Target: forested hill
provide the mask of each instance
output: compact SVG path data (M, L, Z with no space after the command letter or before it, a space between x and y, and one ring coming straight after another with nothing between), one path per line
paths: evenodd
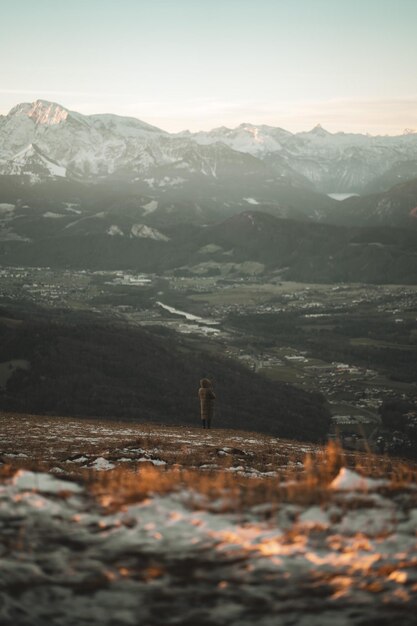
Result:
M199 424L199 410L197 392L200 377L207 376L213 379L218 400L215 422L220 427L248 429L296 439L320 440L326 435L329 423L329 413L321 394L311 394L282 383L272 382L228 359L217 357L195 349L186 339L180 338L163 329L150 331L108 321L96 315L77 312L47 312L34 309L31 313L3 308L0 312L0 338L3 366L14 359L27 361L27 369L16 369L0 389L0 409L47 414L125 418L171 424Z

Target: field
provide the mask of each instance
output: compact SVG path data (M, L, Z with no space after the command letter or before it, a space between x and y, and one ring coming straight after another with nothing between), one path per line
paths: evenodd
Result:
M417 509L417 465L370 454L344 454L335 443L322 447L249 432L152 425L4 413L0 415L1 438L0 521L3 540L0 556L0 622L6 626L82 625L225 625L326 624L414 624L417 605L416 547Z

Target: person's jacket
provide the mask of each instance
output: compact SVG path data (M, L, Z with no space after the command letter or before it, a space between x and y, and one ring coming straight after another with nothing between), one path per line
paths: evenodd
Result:
M214 402L216 397L212 389L205 387L201 387L198 393L200 401L201 419L211 419L213 415L214 409Z

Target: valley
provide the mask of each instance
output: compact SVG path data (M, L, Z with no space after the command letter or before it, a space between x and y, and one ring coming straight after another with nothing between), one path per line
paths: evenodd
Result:
M34 306L49 310L92 313L110 324L124 324L126 329L142 328L158 333L164 329L197 354L206 354L240 363L245 369L277 383L288 383L308 392L320 392L326 399L333 417L330 432L343 437L357 436L365 445L375 446L381 430L380 406L392 398L401 397L412 401L416 394L417 335L415 330L417 313L417 286L408 285L312 284L281 281L272 275L266 280L262 277L231 278L215 277L181 277L168 272L163 275L137 273L130 271L79 271L21 267L1 269L0 304L24 309ZM391 445L390 436L386 434L387 446Z
M255 419L258 430L298 438L308 423L308 436L315 440L339 436L348 446L376 448L399 454L417 454L416 358L417 346L417 135L377 136L328 131L317 124L311 131L293 133L277 127L244 123L235 128L219 127L211 131L171 133L136 119L114 115L83 115L49 101L19 104L0 120L0 330L4 347L0 363L0 399L4 408L57 414L132 418L140 405L144 419L193 422L196 371L213 378L223 395L222 421L229 427L242 415L241 427L251 427ZM168 388L171 375L182 389L178 397ZM137 388L136 379L144 377L146 389Z

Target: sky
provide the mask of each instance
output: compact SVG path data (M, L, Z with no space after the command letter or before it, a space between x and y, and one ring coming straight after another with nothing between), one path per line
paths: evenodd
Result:
M417 129L417 0L35 0L0 0L0 114L6 114L16 103L47 99L85 114L109 112L136 117L172 132L183 130L206 130L222 125L233 127L245 122L280 126L294 132L309 129L319 123L330 131L365 132L372 134L401 134L405 128Z

